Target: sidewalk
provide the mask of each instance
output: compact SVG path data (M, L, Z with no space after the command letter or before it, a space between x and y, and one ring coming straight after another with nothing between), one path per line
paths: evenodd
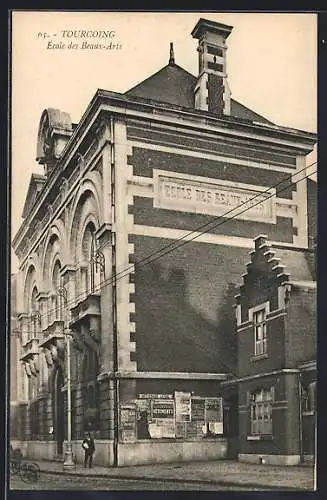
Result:
M130 466L114 468L95 466L91 469L84 469L81 464L77 464L74 470L64 470L62 462L36 461L40 465L41 472L61 475L65 474L78 476L101 477L116 479L130 479L146 481L186 482L190 483L232 486L284 490L313 490L313 480L314 474L313 467L309 466L282 467L274 466L246 464L233 461L211 461Z

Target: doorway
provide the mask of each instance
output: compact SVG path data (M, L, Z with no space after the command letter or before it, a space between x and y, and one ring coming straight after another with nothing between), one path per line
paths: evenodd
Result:
M225 427L224 432L225 436L228 438L228 443L227 458L235 461L238 457L239 447L239 429L238 406L238 396L236 392L227 396L224 400L224 407L225 405L224 414Z

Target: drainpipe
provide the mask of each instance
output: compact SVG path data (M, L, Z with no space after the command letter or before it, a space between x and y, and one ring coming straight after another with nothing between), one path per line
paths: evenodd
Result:
M303 459L303 429L302 408L302 380L301 373L299 373L298 389L299 395L299 432L300 456L300 460L302 463Z
M118 367L118 350L117 327L117 322L116 277L117 270L116 267L116 232L112 233L112 307L113 329L113 363L114 401L114 424L113 463L114 467L118 467L118 453L119 431L119 386L117 377ZM116 207L115 184L115 158L114 135L114 120L111 115L110 120L111 157L111 188L112 222L116 222Z

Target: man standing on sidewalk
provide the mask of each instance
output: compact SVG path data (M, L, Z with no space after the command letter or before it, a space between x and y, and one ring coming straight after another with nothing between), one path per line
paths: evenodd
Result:
M88 467L92 468L93 455L95 451L95 446L94 439L92 434L88 432L86 435L85 439L83 441L82 446L84 450L85 454L84 461L84 468Z

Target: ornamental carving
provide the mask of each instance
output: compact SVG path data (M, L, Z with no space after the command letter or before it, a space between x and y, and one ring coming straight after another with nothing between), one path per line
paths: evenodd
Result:
M62 153L73 131L70 115L57 109L47 108L42 113L39 126L37 141L37 151L36 160L40 164L44 165L45 169L45 174L48 176L51 172L55 164Z

